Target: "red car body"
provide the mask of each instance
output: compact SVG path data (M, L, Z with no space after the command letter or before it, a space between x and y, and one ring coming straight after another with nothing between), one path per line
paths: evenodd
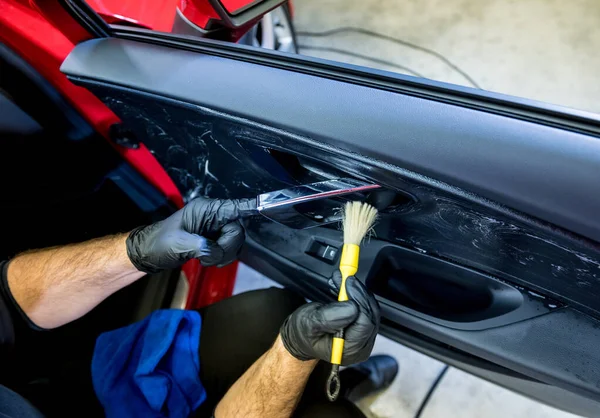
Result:
M131 0L127 1L111 0L91 0L86 2L106 21L110 23L124 23L164 32L171 32L176 14L177 7L184 13L187 18L201 28L205 28L210 19L219 19L219 17L207 0L199 1L166 0L156 1L149 1Z
M36 69L107 141L110 126L118 122L118 117L90 92L73 84L60 71L61 64L76 44L93 37L56 1L1 0L0 5L0 40ZM90 0L88 4L109 23L127 24L170 33L176 14L176 8L180 9L189 20L203 29L211 20L220 18L207 0L164 0L156 2L133 0ZM183 270L189 282L187 308L195 308L209 304L231 295L237 270L237 262L222 268L202 268L196 259L184 265ZM177 207L184 206L182 195L164 169L142 143L139 148L134 149L113 145L123 158ZM234 10L253 2L252 0L229 0L223 5Z

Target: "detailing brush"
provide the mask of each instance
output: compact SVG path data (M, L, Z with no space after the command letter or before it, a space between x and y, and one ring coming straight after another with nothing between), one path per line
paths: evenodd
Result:
M377 217L377 209L367 203L355 202L347 202L343 210L343 229L344 243L339 268L342 278L338 296L338 301L348 301L348 296L346 290L346 279L356 274L358 267L360 248L360 244L364 237L371 229ZM344 330L340 330L334 336L332 344L331 358L332 370L327 381L327 396L330 401L335 401L339 394L340 389L339 370L342 359L344 344Z

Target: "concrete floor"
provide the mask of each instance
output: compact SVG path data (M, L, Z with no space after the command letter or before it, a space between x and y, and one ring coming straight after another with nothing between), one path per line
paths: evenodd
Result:
M559 0L296 0L295 5L295 23L298 31L322 31L345 26L361 27L432 49L442 54L465 71L484 89L548 102L600 113L600 53L600 2L596 0L572 0L567 2ZM469 85L465 78L439 59L423 52L378 39L358 34L340 34L322 38L299 36L300 45L333 47L390 61L407 67L429 78L456 84ZM304 48L300 53L403 73L398 69L337 53L317 51Z
M437 387L422 413L421 418L509 418L516 417L539 418L573 418L577 416L560 411L527 398L454 368L450 368ZM379 335L374 346L373 354L388 354L394 356L400 364L400 371L392 386L382 393L364 400L358 405L369 418L413 418L418 410L429 389L445 365L434 359ZM257 289L281 286L240 262L234 294Z

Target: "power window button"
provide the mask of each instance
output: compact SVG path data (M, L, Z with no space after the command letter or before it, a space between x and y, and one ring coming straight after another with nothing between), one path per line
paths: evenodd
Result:
M339 248L332 245L327 244L317 241L313 241L309 246L306 253L325 262L329 264L335 264L338 257Z
M338 252L338 248L328 245L326 246L325 246L321 255L322 258L331 262L335 262Z

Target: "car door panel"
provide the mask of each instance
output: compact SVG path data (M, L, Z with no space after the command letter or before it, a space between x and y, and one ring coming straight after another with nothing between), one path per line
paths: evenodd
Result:
M596 351L600 324L595 318L600 314L600 250L596 242L600 237L600 221L593 216L600 208L600 195L594 192L600 161L600 142L593 135L599 122L590 115L565 113L562 123L555 108L550 122L546 111L518 118L485 106L478 108L414 95L377 85L377 74L365 71L360 82L308 73L310 65L323 69L324 63L297 57L299 71L249 62L252 50L240 47L240 59L171 47L119 39L100 39L79 44L61 67L71 80L97 95L156 156L187 199L202 195L224 198L248 197L294 185L343 175L377 183L394 196L383 210L373 236L362 252L359 276L376 292L383 308L386 334L401 340L400 331L428 339L540 382L527 393L543 399L556 392L537 390L549 384L595 401L600 394L600 355ZM297 231L261 218L247 220L248 245L241 258L257 269L314 300L328 299L327 277L335 270L335 262L310 253L315 244L341 248L341 233L333 226ZM600 410L596 402L591 401L576 412L592 415ZM389 75L388 82L395 77L399 88L415 81L405 77ZM373 78L370 88L364 80Z

